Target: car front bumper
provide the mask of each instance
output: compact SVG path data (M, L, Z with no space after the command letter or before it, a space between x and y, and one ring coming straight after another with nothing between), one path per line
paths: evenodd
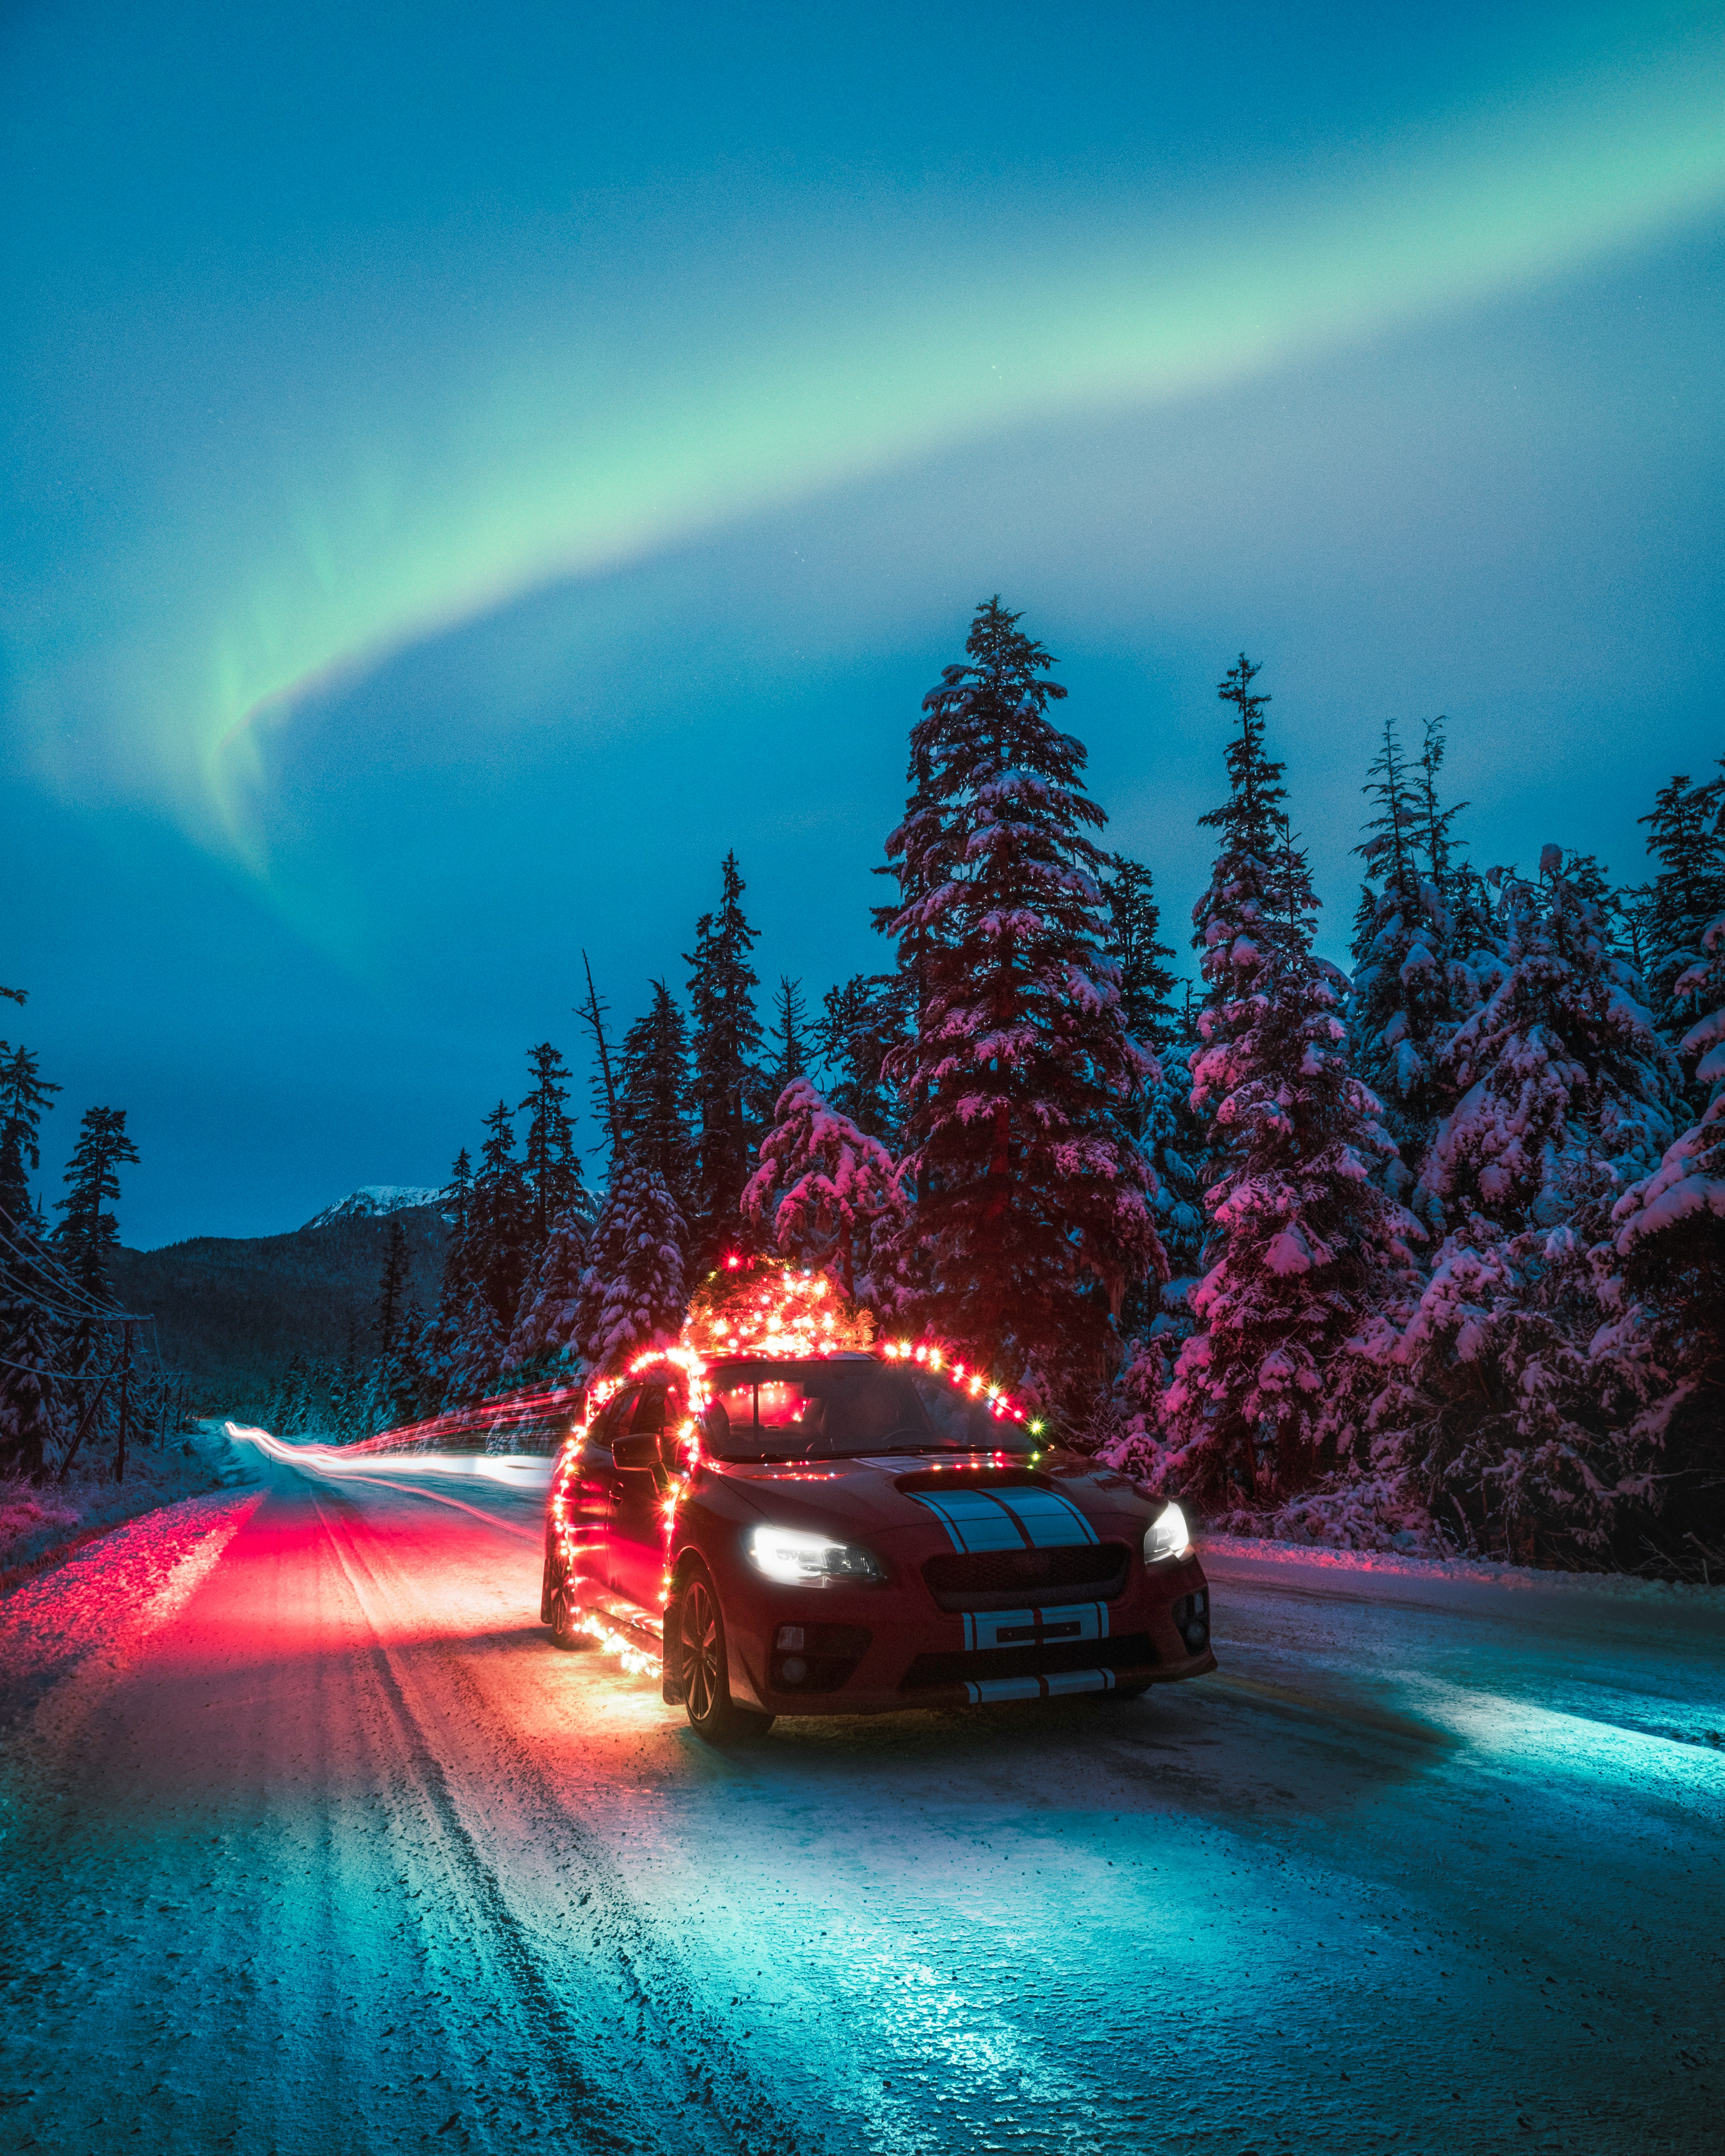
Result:
M1147 1566L1134 1559L1126 1585L1111 1601L1085 1603L1067 1596L1043 1608L943 1611L925 1590L883 1587L773 1588L740 1581L734 1593L724 1594L732 1697L776 1716L877 1714L1103 1693L1199 1676L1218 1666L1209 1643L1209 1593L1200 1563L1192 1557Z

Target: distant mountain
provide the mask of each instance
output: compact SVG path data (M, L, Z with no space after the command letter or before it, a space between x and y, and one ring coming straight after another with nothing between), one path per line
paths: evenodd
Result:
M329 1206L305 1224L308 1229L322 1227L343 1219L377 1217L440 1205L448 1194L445 1189L403 1186L363 1186L335 1204Z
M436 1206L441 1192L406 1192L380 1187L358 1193L290 1235L254 1239L198 1238L149 1251L116 1249L110 1265L113 1289L126 1309L154 1315L163 1361L190 1378L194 1406L205 1414L254 1414L280 1372L296 1352L310 1358L338 1359L347 1349L351 1324L362 1327L361 1353L372 1352L368 1335L392 1219L399 1219L408 1240L410 1296L427 1313L436 1306L449 1229ZM385 1195L423 1200L398 1208L357 1204Z

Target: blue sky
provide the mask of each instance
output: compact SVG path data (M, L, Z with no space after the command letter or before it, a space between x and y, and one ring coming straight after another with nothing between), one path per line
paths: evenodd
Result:
M979 598L998 590L1056 653L1115 844L1149 861L1177 935L1206 868L1195 818L1220 791L1219 675L1242 645L1257 658L1338 952L1353 904L1358 783L1382 720L1445 711L1475 856L1527 862L1553 838L1642 874L1636 819L1664 778L1725 753L1717 681L1725 18L1717 8L1451 8L1436 22L1368 10L1081 5L877 8L70 7L36 4L0 26L8 244L0 583L8 904L0 976L33 992L13 1023L66 1087L49 1125L50 1185L90 1101L126 1106L142 1154L121 1214L128 1241L287 1228L360 1181L434 1181L542 1037L579 1052L572 1005L584 947L621 1021L686 948L728 845L742 859L763 975L827 983L876 963L871 871L901 798L905 732Z

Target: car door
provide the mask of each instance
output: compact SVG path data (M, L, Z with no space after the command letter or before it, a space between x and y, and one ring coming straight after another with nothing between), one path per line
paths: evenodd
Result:
M638 1384L624 1388L593 1419L578 1457L571 1492L575 1569L580 1575L601 1584L612 1584L611 1550L613 1517L619 1480L612 1456L612 1440L632 1414L643 1389Z
M655 1613L662 1606L665 1537L664 1506L670 1478L656 1461L654 1466L614 1469L613 1479L615 1491L610 1533L611 1584L617 1591ZM631 1436L649 1435L661 1439L667 1422L668 1387L661 1382L643 1385L629 1413L628 1429Z

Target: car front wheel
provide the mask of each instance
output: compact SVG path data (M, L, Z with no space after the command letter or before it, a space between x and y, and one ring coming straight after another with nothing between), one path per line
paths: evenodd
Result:
M774 1718L769 1714L737 1706L730 1697L723 1618L711 1579L703 1570L691 1574L678 1604L678 1633L684 1699L689 1722L698 1736L712 1743L732 1742L764 1733Z
M551 1636L553 1644L561 1649L572 1650L593 1647L595 1642L593 1635L581 1628L579 1609L569 1575L564 1572L555 1579L549 1597Z

